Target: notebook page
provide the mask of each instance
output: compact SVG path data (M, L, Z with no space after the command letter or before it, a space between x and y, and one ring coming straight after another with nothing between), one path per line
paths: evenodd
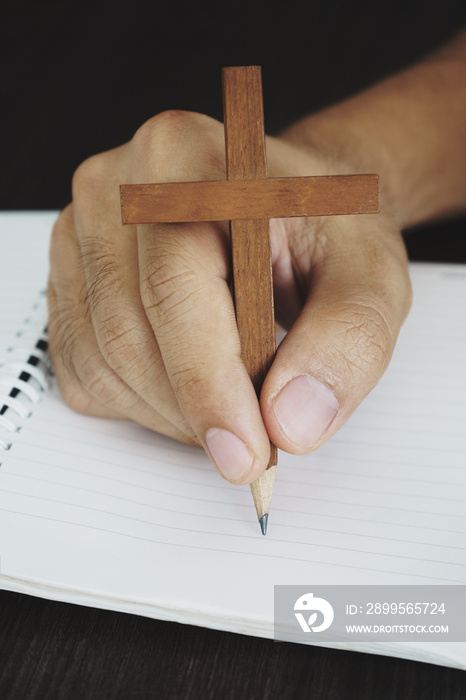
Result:
M65 407L55 386L42 402L3 462L0 472L0 522L1 586L50 597L253 634L272 635L273 586L277 584L387 583L462 583L466 581L466 516L463 505L466 499L465 374L466 330L462 322L466 300L466 271L465 267L418 265L412 266L415 302L386 375L341 431L316 453L304 458L281 454L267 537L261 536L248 487L232 487L214 472L202 451L173 442L134 424L78 416Z

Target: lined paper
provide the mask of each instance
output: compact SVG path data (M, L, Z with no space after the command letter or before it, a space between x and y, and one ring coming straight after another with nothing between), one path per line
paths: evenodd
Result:
M56 386L44 397L2 460L0 471L0 586L54 598L245 633L273 636L273 586L277 584L403 584L466 583L466 322L466 266L412 264L411 269L414 291L414 305L385 376L338 434L313 455L297 457L281 453L267 537L261 536L248 487L235 487L220 479L201 450L182 445L133 423L79 416L65 406ZM2 348L11 343L45 283L47 238L53 214L0 218L1 241L10 240L9 262L15 257L29 283L25 286L2 255L0 292L5 300L5 289L14 303L2 307ZM21 260L26 240L37 247L35 254Z

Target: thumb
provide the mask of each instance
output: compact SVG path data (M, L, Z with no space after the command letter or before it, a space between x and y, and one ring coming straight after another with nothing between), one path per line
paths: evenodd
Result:
M261 404L263 419L272 442L285 451L296 454L305 454L320 446L343 425L362 400L376 384L388 366L400 328L410 306L411 292L405 251L400 234L382 239L373 232L371 236L342 229L343 222L336 226L332 222L332 232L336 230L338 237L328 241L319 259L313 260L311 281L305 306L280 347L262 389Z

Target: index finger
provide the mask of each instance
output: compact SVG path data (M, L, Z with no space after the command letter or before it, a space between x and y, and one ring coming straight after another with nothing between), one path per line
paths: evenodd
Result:
M255 391L242 361L233 303L228 283L229 260L225 233L215 224L172 224L138 227L138 238L141 296L147 317L154 331L167 373L182 412L204 446L215 465L225 478L236 483L250 483L260 476L268 464L270 447Z

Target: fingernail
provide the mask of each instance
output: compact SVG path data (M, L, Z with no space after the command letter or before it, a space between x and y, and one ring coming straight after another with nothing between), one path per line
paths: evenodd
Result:
M327 386L308 375L299 375L288 382L275 398L273 404L275 415L283 431L292 442L302 448L309 447L319 440L332 421L338 410L338 402L334 394Z
M209 450L217 466L227 480L233 481L237 481L247 475L251 469L254 459L253 455L244 442L232 433L223 429L212 428L207 431L206 436L206 442Z

